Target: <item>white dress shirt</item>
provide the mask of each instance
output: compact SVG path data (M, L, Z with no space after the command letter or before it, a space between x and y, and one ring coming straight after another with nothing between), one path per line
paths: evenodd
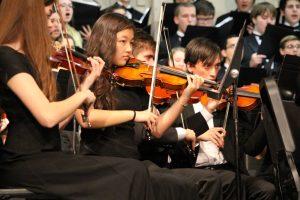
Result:
M226 160L225 160L223 155L219 148L212 142L210 141L200 141L199 144L200 145L199 152L197 156L195 167L200 167L204 166L217 165L226 163ZM199 103L193 104L193 106L195 113L196 113L200 112L205 119L208 125L209 129L214 127L213 115L209 112L207 110L200 102Z

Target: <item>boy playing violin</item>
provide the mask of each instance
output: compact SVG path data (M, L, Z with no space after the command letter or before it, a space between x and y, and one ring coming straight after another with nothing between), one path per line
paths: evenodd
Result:
M199 125L194 127L197 137L197 141L199 145L199 151L196 151L197 156L194 165L192 166L200 169L208 169L216 171L223 170L234 171L235 169L234 133L234 124L230 117L231 113L229 114L226 132L222 127L224 119L224 112L220 111L215 111L220 102L215 100L209 99L208 104L203 106L201 102L185 107L186 113L185 118L189 120L189 124L195 122ZM185 61L187 64L187 69L190 73L198 75L206 79L212 80L216 80L220 66L221 54L219 47L208 39L200 38L195 38L186 46L186 56ZM240 162L240 167L242 182L245 187L245 194L247 199L273 199L275 194L275 187L270 183L257 178L248 176L248 173L244 161L244 153L240 152L239 158ZM251 129L246 120L243 123L243 116L243 115L239 113L240 121L242 121L239 125L239 135L244 136L248 134ZM234 198L236 194L232 194L232 198ZM239 141L243 141L242 137Z
M154 139L150 142L144 142L139 145L139 149L141 153L142 159L148 159L160 166L167 166L167 156L169 150L170 144L174 144L178 143L180 145L184 144L187 150L191 153L191 152L195 145L196 139L194 130L186 128L182 125L181 120L178 120L173 127L168 128L164 133L160 139ZM138 59L147 64L153 65L153 60L155 52L155 48L153 39L150 35L146 36L139 31L135 33L133 45L133 56ZM230 171L222 170L218 170L217 172L213 172L215 177L221 178L222 186L222 194L219 194L225 199L235 199L235 192L234 173ZM185 173L185 176L192 180L196 180L200 179L187 168L183 170L181 166L181 169L172 169L173 172L180 174ZM216 128L209 130L203 134L197 139L202 140L207 140L210 135L220 133L217 131L221 131L226 132L221 128ZM176 155L176 158L172 157L172 159L177 161L181 159L181 165L183 158ZM160 106L160 110L165 110L165 105ZM135 127L136 131L139 131L139 126L138 123ZM147 59L147 55L153 55L152 59ZM206 172L209 170L202 170L203 178ZM184 109L183 117L185 115L187 109ZM192 144L188 148L186 143ZM212 55L217 55L217 53L213 53ZM186 167L189 165L185 165L182 167ZM211 79L214 80L215 76Z

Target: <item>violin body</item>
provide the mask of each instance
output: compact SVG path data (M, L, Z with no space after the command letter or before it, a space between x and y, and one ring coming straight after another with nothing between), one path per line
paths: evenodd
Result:
M258 106L260 102L260 99L256 97L259 96L259 86L255 84L250 84L252 85L248 85L238 88L237 94L238 95L237 104L237 105L240 110L248 111L252 110ZM209 100L209 99L206 93L200 92L198 92L192 96L194 96L194 98L199 98L201 103L204 105L207 105ZM218 110L221 110L225 108L228 101L224 99L222 103L218 106ZM232 101L232 99L227 99L230 101ZM252 95L254 96L252 97L248 97Z
M243 110L248 111L252 110L258 106L260 102L260 99L252 97L248 97L242 96L238 94L238 98L237 103L239 109ZM239 90L238 92L239 94L239 91L243 91L250 92L257 94L259 94L259 86L255 84L250 84L252 85L247 85L242 87L237 90Z
M152 71L153 67L142 63L136 59L132 58L128 62L126 66L115 69L113 75L115 80L118 85L125 87L145 87L147 92L150 93L151 87L150 87L152 79ZM184 78L158 71L156 81L156 86L154 92L153 100L154 104L160 104L169 103L172 98L175 97L177 91L183 90L187 85L187 80Z
M87 61L87 57L84 55L80 53L70 49L69 56L72 54L72 59L68 58L66 51L59 49L55 49L52 54L49 58L53 68L57 68L60 67L66 69L66 70L74 70L74 73L81 75L85 74L85 73L91 69L90 65ZM70 68L69 61L71 65L71 69ZM74 64L74 69L72 69L72 67Z
M130 87L143 87L151 85L152 75L152 71L153 67L142 63L136 59L133 58L128 61L127 66L115 68L114 73L115 79L119 85ZM187 84L187 80L183 78L177 76L164 73L160 71L158 71L156 79L156 85L168 90L175 90L175 91L184 89L185 88Z

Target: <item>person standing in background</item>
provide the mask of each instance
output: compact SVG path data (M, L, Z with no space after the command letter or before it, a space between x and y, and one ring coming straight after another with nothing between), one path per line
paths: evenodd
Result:
M68 34L74 39L75 45L76 46L82 48L83 46L83 41L81 36L79 32L73 27L70 24L71 21L73 16L73 5L71 0L59 0L59 2L58 6L61 12L62 18L63 23L65 23L66 29Z

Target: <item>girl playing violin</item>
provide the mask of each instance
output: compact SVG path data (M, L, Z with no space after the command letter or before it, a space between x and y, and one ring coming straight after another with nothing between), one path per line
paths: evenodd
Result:
M90 127L80 119L81 112L77 110L77 119L84 128L81 135L81 154L88 154L133 158L139 160L142 158L139 150L139 146L144 137L143 133L147 130L135 131L135 127L141 113L150 112L146 110L149 96L142 87L123 87L119 85L113 85L109 79L102 74L93 85L93 90L97 98L95 102L95 109L90 111L89 120L92 127ZM93 28L91 38L87 46L88 55L94 55L101 56L106 63L107 69L111 71L125 65L132 53L132 44L134 37L135 28L130 21L123 16L118 14L105 14L98 19ZM176 172L169 170L163 170L149 161L145 161L150 173L156 199L200 199L219 199L220 189L219 180L209 173L198 173L196 178L186 178L187 174L195 174L193 169L187 169L184 176ZM147 124L149 131L153 136L158 138L162 136L167 128L168 129L187 103L190 97L202 84L203 80L197 76L192 76L189 80L189 85L183 92L182 96L166 111L160 115L155 121L150 120ZM107 116L100 113L98 109L116 110L115 112L120 114L117 110L126 109L135 110L129 119L124 115ZM107 120L113 117L116 123L108 125L112 126L103 130L103 122L108 126ZM197 196L195 197L194 185L197 185Z
M149 184L149 179L145 167L138 162L133 160L119 158L101 157L78 156L63 154L60 149L59 127L63 127L68 118L73 115L74 111L82 104L90 105L94 103L96 97L88 88L101 73L104 63L100 57L89 58L92 67L89 75L81 85L81 89L70 97L62 101L55 101L56 87L52 76L48 58L50 50L50 39L47 29L47 24L43 1L39 0L2 0L0 6L0 94L1 107L5 108L8 118L11 120L5 145L0 147L0 177L2 186L23 187L35 193L48 195L56 199L135 199L152 199L152 189ZM117 186L118 192L114 192Z

